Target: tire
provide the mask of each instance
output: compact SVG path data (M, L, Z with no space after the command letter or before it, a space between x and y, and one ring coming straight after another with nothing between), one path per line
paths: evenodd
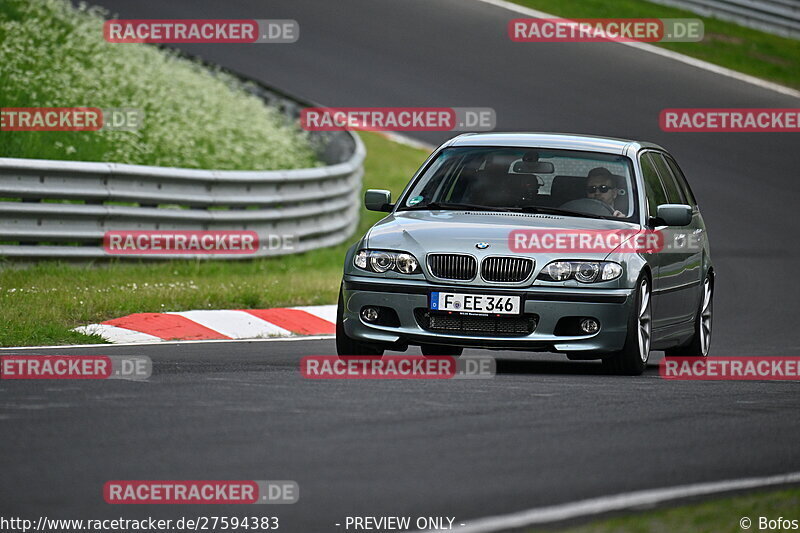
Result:
M422 354L426 356L451 356L458 357L462 355L463 351L463 347L459 347L443 345L434 345L424 344L420 346Z
M703 284L703 291L695 321L694 332L692 338L683 345L678 347L665 350L665 355L669 357L694 357L703 358L708 356L711 339L713 311L713 276L709 273L706 277Z
M642 275L637 282L637 287L635 299L635 304L632 308L628 320L628 329L625 343L622 350L610 355L603 359L603 367L611 373L626 375L640 375L646 367L649 356L652 334L652 288L650 280L646 275Z
M344 305L342 288L340 288L337 307L336 328L336 345L337 355L341 356L354 355L383 355L384 349L377 346L361 342L348 337L344 331L343 322Z

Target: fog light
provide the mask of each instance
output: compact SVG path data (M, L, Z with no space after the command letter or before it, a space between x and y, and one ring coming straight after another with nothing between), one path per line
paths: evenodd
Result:
M586 318L581 320L580 325L581 330L587 334L591 334L596 333L599 329L599 322L592 318Z
M361 311L361 318L367 322L376 322L379 316L379 313L377 309L373 307L364 307Z

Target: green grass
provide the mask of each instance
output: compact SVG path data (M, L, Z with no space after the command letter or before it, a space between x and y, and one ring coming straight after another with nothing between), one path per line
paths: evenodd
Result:
M0 107L61 106L123 107L144 109L146 125L136 132L0 132L0 156L101 161L195 168L238 169L267 169L308 167L318 164L304 132L288 124L280 114L246 92L246 87L234 78L152 46L106 43L102 35L103 13L94 9L74 8L64 0L3 0L0 4ZM119 260L73 263L57 261L24 262L0 259L0 346L10 346L103 342L97 337L89 337L70 331L73 327L135 313L205 309L258 308L335 303L345 250L350 242L337 246L297 255L241 261L181 260L158 262ZM427 154L389 141L375 134L364 134L368 155L365 164L365 186L389 188L397 195ZM355 240L382 214L363 211Z
M701 16L691 12L639 0L560 0L511 0L518 4L559 16L570 18L696 18L703 20L705 27L704 41L691 43L652 43L658 46L744 73L792 87L800 89L800 40L784 38L716 19Z
M262 170L311 167L318 164L305 132L293 125L276 109L265 106L261 100L246 91L246 84L227 74L211 71L198 63L178 57L174 52L143 44L111 44L103 39L103 12L96 8L74 8L65 0L1 0L0 5L0 107L61 107L134 108L144 111L144 124L138 131L56 132L36 132L0 131L0 157L12 157L112 162L151 165L230 170Z
M768 529L759 529L759 516L774 520L782 517L800 521L800 489L793 488L777 491L763 492L717 499L700 503L661 510L640 512L621 517L595 521L581 526L557 530L563 533L676 533L680 532L695 533L742 533L746 531L768 531ZM752 520L749 529L740 528L740 520L743 516ZM773 529L773 531L787 531L790 529Z
M345 250L383 215L362 209L359 230L347 243L298 255L240 261L206 261L133 262L117 260L75 264L53 261L25 264L14 261L0 261L0 346L14 346L103 342L98 338L71 332L70 328L139 312L180 311L194 309L227 309L329 304L336 303ZM364 187L389 189L397 196L427 155L425 152L389 141L375 134L361 134L369 153L365 162Z

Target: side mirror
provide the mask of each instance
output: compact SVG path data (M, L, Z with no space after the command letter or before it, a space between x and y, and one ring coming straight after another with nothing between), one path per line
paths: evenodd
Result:
M667 226L686 226L690 224L692 220L692 210L691 206L682 204L664 204L657 207L657 220Z
M366 191L364 201L366 209L373 211L390 212L394 206L391 203L391 192L387 190L370 189Z

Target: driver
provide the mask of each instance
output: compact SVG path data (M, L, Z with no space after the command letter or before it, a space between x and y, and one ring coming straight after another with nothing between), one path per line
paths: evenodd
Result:
M614 203L618 193L618 188L616 184L617 177L604 167L596 167L588 172L586 190L587 198L598 200L606 204L611 208L613 217L624 217L627 215L616 209Z

